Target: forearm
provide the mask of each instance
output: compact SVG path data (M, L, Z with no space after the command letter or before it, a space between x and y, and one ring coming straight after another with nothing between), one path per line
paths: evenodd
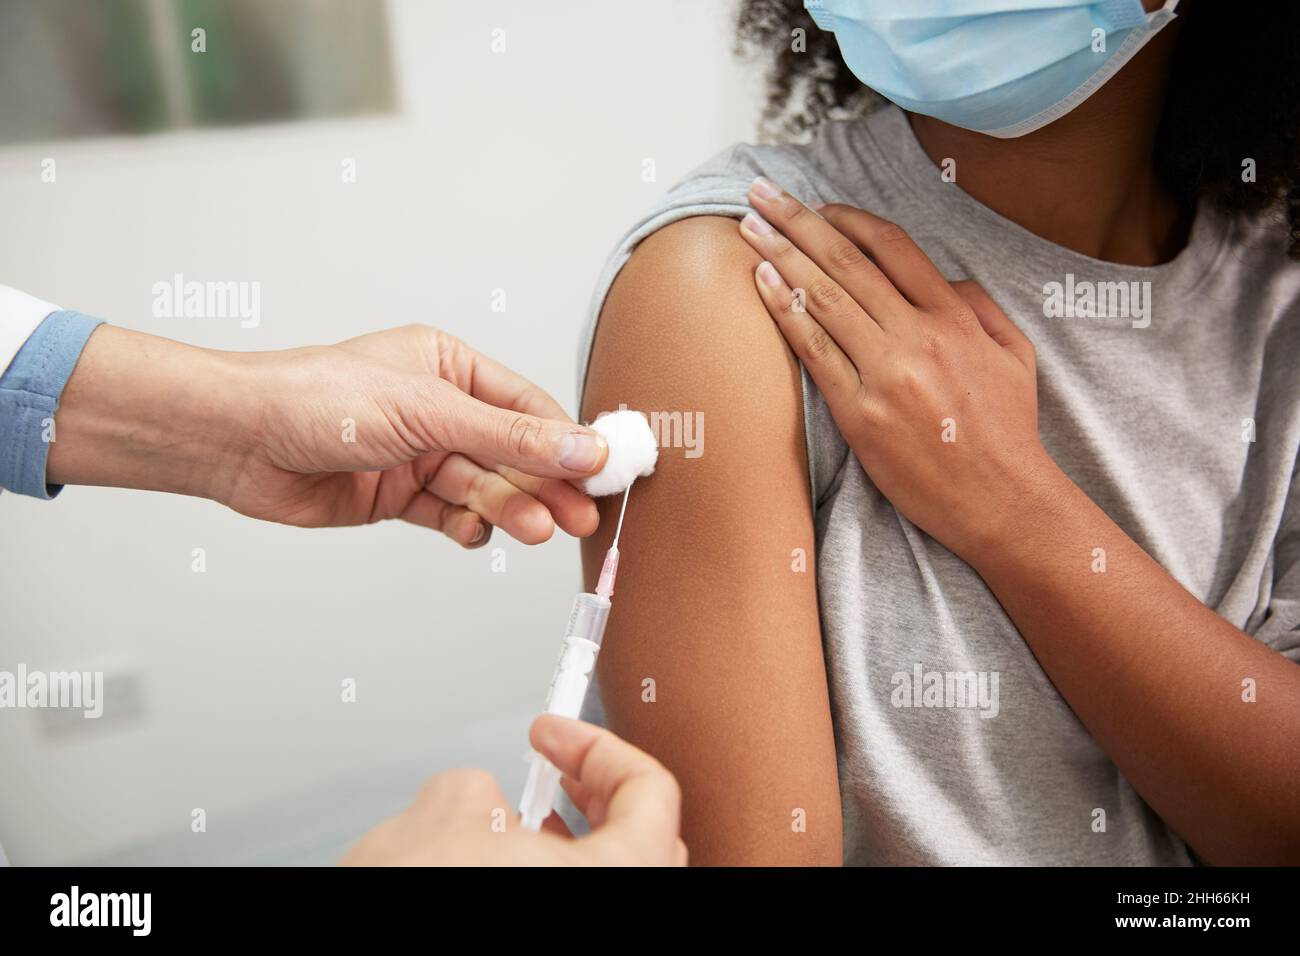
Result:
M153 336L103 324L92 334L62 395L48 458L47 479L52 484L96 485L164 491L216 498L247 455L255 405L248 370L239 355L194 347Z
M346 526L397 518L444 532L466 548L484 542L492 524L530 545L547 540L557 526L575 535L589 534L597 521L593 503L568 481L599 471L606 451L595 432L575 425L555 401L526 379L435 328L413 325L364 335L338 344L261 352L220 352L104 325L91 333L93 320L74 314L67 324L41 325L0 384L0 439L15 433L14 453L0 457L0 486L42 498L67 483L166 491L210 498L247 516L303 527Z
M1004 529L998 544L967 556L1002 604L1063 697L1140 794L1209 863L1296 863L1300 858L1300 806L1293 791L1300 772L1300 668L1214 614L1167 573L1053 465L1032 493L1020 496L1019 523ZM1094 548L1105 549L1105 571L1095 571ZM1246 679L1254 682L1254 702L1243 701Z

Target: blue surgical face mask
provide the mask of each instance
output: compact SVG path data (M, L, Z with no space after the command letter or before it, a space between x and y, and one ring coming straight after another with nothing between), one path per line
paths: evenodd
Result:
M1140 0L910 0L805 0L805 6L819 27L834 32L846 64L860 81L908 111L929 115L955 125L1004 138L1022 136L1067 114L1113 76L1173 17L1178 0L1168 0L1161 9L1147 15Z

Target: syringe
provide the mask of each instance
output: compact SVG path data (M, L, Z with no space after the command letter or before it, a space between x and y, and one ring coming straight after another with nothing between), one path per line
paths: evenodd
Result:
M561 653L548 694L545 712L578 719L600 649L610 609L619 558L618 543L631 485L625 491L613 544L607 552L595 592L579 593L576 597L567 625ZM536 831L553 809L562 777L561 771L538 753L530 754L531 766L520 803L522 827Z

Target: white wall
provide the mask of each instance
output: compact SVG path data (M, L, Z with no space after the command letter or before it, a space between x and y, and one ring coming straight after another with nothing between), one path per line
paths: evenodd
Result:
M208 346L245 350L330 341L413 320L440 325L528 375L574 410L575 342L598 267L623 229L677 178L728 143L753 135L760 79L731 56L731 3L695 0L459 3L405 0L391 8L402 112L390 118L29 145L0 151L0 281L126 326ZM141 716L107 716L88 730L49 735L32 711L0 710L0 839L14 864L148 859L210 861L326 858L379 807L399 806L412 782L450 761L487 763L513 783L519 776L527 719L540 707L577 577L577 545L563 536L530 550L498 535L488 550L465 554L433 533L400 524L314 532L259 524L204 501L104 489L70 488L53 503L0 495L0 669L108 670L139 682ZM152 284L178 272L195 279L260 281L262 325L242 330L237 320L152 319ZM358 703L340 703L340 680L357 679ZM191 809L207 810L208 833L190 834ZM359 182L340 183L342 158L356 158ZM206 548L207 573L191 572L191 548ZM489 310L492 288L508 292L506 314ZM56 158L57 182L40 182L42 158ZM505 28L507 52L490 53L490 31ZM490 549L505 548L507 573L492 573ZM645 157L657 163L658 183L640 179Z

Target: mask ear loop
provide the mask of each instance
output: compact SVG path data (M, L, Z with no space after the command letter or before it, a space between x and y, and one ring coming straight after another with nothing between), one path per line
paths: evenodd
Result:
M1160 29L1177 17L1175 10L1180 0L1165 0L1164 5L1159 9L1146 14L1146 34L1136 34L1137 27L1132 27L1122 46L1113 55L1100 72L1094 74L1078 88L1063 100L1016 124L1000 129L982 131L987 135L1002 139L1015 138L1036 130L1070 112L1118 73Z

